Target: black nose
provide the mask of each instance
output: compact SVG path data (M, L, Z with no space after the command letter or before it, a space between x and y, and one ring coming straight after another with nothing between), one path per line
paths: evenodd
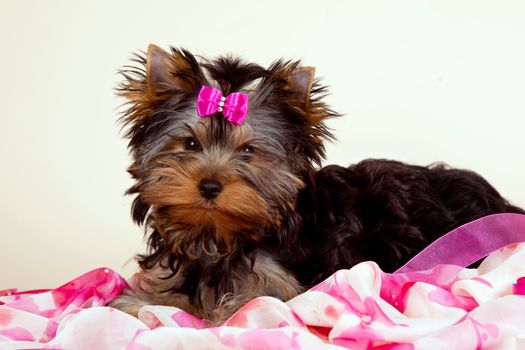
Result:
M222 191L223 187L221 183L214 180L205 179L201 180L199 185L199 189L203 197L207 198L208 199L212 199L218 196L221 191Z

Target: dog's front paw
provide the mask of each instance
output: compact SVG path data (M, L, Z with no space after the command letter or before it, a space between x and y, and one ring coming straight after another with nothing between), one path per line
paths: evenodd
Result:
M137 293L130 289L125 289L119 296L110 302L107 306L114 308L129 314L135 317L139 316L138 315L138 311L144 306L149 304L142 298L139 293Z

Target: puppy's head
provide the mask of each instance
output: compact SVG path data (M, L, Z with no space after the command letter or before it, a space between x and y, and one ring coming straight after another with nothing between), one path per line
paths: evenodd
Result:
M126 98L129 106L122 118L127 130L133 161L129 171L137 183L127 192L136 195L132 210L134 220L141 225L146 219L150 227L173 253L197 258L203 254L213 255L228 254L241 242L260 240L268 232L280 232L287 213L294 210L297 192L304 186L303 179L324 156L323 140L332 137L323 120L336 115L321 100L325 89L315 80L313 68L299 66L299 62L276 61L267 69L230 56L211 60L196 57L186 51L173 48L167 52L151 44L146 55L134 57L138 67L127 68L121 72L125 79L118 89L120 95ZM248 100L246 117L242 123L229 122L220 110L200 118L196 106L202 86L212 86L224 96L239 92L247 94Z

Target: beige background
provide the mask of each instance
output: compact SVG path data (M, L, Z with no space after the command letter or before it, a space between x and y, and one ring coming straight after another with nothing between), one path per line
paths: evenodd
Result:
M331 88L330 104L348 116L331 123L340 141L328 147L328 162L346 165L367 157L387 157L424 165L441 159L455 166L474 169L489 179L511 201L525 207L525 142L523 138L525 127L525 1L440 0L430 1L100 1L36 1L0 0L0 186L0 287L38 288L53 287L95 267L108 266L128 275L135 269L134 263L123 266L133 254L143 249L141 229L132 225L129 213L130 199L122 194L131 183L125 170L128 163L126 145L116 123L119 100L112 91L119 79L115 70L129 62L130 52L145 48L150 44L183 46L199 54L212 56L224 53L236 53L264 65L279 57L302 58L306 64L317 66L318 73Z

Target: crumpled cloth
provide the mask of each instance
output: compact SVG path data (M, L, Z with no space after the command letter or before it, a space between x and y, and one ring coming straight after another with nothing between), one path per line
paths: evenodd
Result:
M392 274L385 273L373 262L364 262L346 270L341 270L310 290L285 303L269 296L257 298L248 303L220 327L207 328L202 320L174 307L160 306L145 306L140 310L138 319L105 305L119 294L127 285L126 281L116 273L106 268L93 270L53 290L18 293L13 290L0 293L0 333L0 349L126 349L130 350L167 349L373 349L381 350L396 349L525 349L525 243L508 245L488 256L477 269L467 269L452 265L439 265L430 270Z

